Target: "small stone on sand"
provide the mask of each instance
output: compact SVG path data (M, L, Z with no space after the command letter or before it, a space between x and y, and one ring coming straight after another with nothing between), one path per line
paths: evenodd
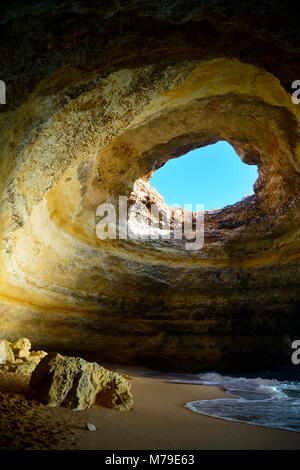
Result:
M96 431L96 426L94 424L86 422L86 428L90 431Z

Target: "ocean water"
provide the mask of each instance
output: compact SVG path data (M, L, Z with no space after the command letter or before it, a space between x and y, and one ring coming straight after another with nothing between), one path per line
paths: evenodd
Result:
M254 425L300 432L300 370L294 371L283 369L279 371L262 373L258 376L251 376L221 375L215 372L195 374L163 374L159 377L169 378L169 382L211 386L215 386L223 389L229 398L193 401L185 404L187 408L194 412L227 420L245 423Z

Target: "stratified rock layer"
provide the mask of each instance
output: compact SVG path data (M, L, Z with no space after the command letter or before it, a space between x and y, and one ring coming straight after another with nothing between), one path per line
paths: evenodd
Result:
M236 1L129 1L121 8L118 2L58 2L54 5L42 0L38 8L24 1L22 6L13 5L3 13L1 28L6 37L2 49L3 78L7 83L7 105L0 108L1 181L0 238L0 327L3 336L12 340L23 334L30 337L36 347L75 351L98 351L103 360L148 364L155 367L181 370L226 369L253 369L290 364L291 342L300 336L299 302L299 234L300 106L291 101L291 82L300 78L300 66L297 16L284 3L257 1L244 5ZM148 182L153 172L168 160L179 156L194 148L214 143L226 139L246 164L258 164L259 174L254 195L224 209L205 213L205 237L203 249L196 252L186 251L182 243L165 240L99 240L96 235L96 207L104 201L117 205L119 195L129 196L129 203L159 201L160 207L166 207Z
M81 358L77 357L65 357L57 353L49 353L39 364L33 372L29 383L31 388L35 390L40 401L51 407L62 406L76 410L81 410L89 408L95 403L112 408L125 411L132 407L133 399L130 389L130 385L122 375L108 370L97 364L88 362Z

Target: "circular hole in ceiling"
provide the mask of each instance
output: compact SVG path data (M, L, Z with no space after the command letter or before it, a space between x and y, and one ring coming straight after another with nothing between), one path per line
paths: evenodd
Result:
M180 157L169 160L166 164L155 172L151 178L150 183L164 198L166 204L173 206L179 206L183 208L185 204L191 204L193 209L196 210L196 204L203 204L205 210L220 209L227 205L233 204L239 201L244 197L254 194L253 190L253 186L258 176L257 166L243 163L231 145L225 141L220 141L215 144L193 150Z

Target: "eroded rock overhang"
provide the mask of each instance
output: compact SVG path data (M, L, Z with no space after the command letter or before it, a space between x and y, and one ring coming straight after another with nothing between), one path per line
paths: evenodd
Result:
M242 369L278 365L288 362L291 341L300 330L298 315L299 303L299 169L300 161L299 128L300 111L278 77L263 67L227 57L183 59L178 52L179 60L172 64L165 61L120 68L102 76L97 70L72 66L58 67L38 82L23 102L1 114L2 186L1 222L1 332L7 339L27 335L36 346L73 350L92 350L100 352L104 359L124 362L145 363L158 367L199 370L207 368ZM228 140L245 163L258 165L259 177L255 187L255 195L221 210L205 213L205 241L202 250L191 253L178 244L162 240L99 240L96 235L96 207L105 202L116 204L120 195L126 195L133 201L149 202L158 197L147 182L152 173L169 159L220 140Z

